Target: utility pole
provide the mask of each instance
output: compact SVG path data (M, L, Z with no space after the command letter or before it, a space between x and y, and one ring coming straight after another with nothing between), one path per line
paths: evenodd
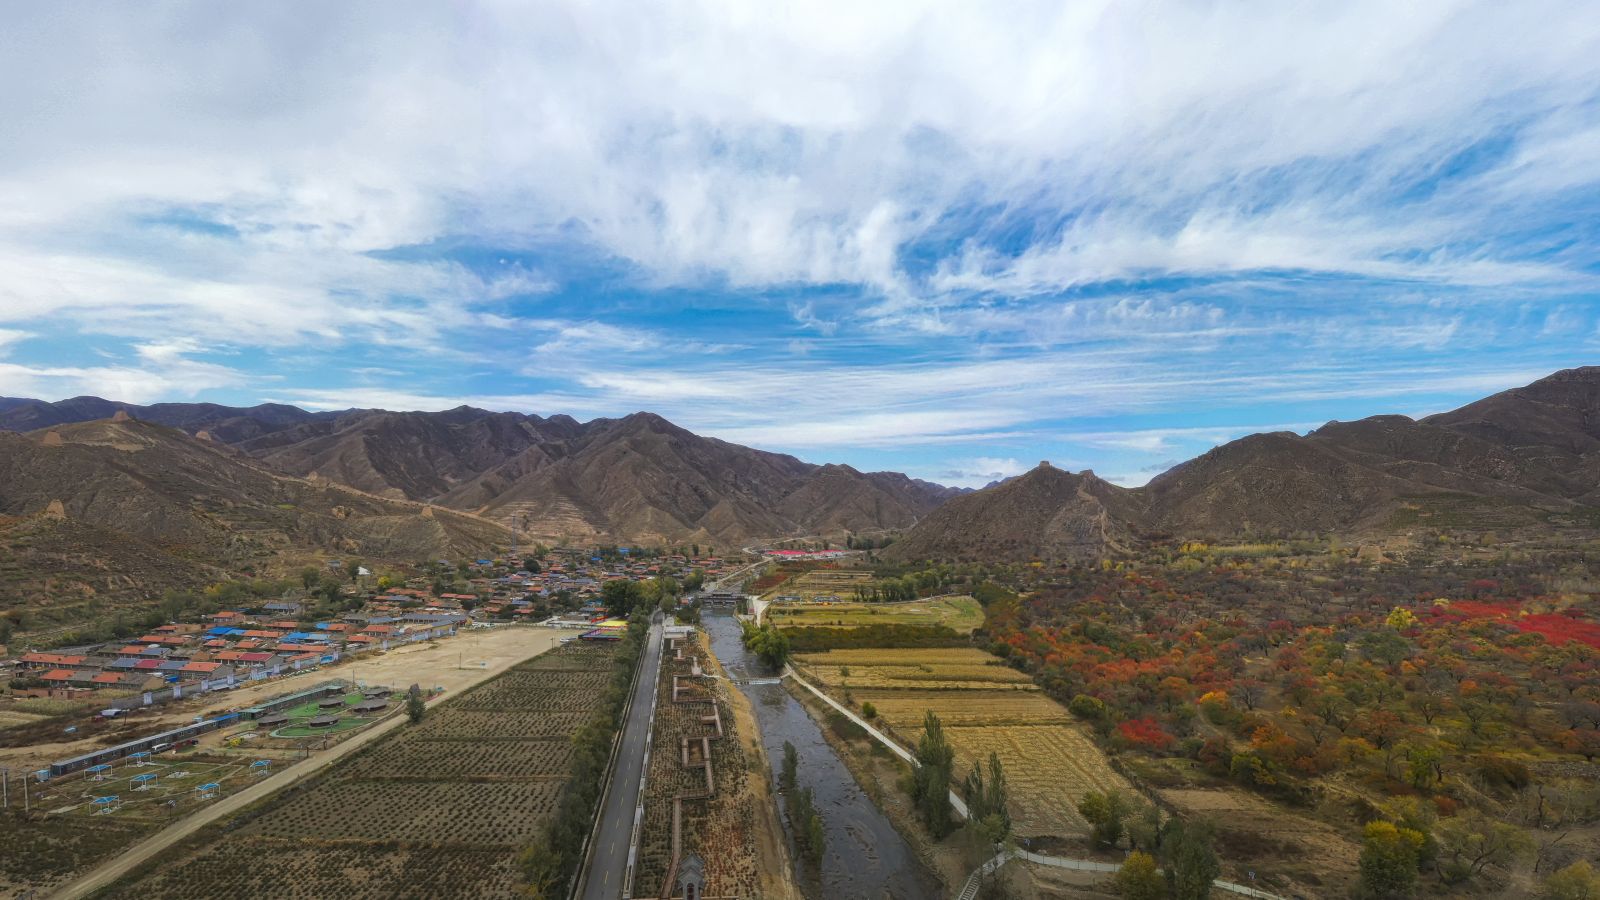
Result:
M9 809L9 768L0 767L0 808Z

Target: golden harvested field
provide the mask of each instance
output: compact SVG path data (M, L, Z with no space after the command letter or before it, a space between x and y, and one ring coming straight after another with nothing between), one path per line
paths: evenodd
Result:
M962 692L949 691L889 691L852 688L851 693L855 701L872 701L880 719L902 736L920 733L926 710L933 709L946 726L1001 726L1072 725L1070 713L1041 693L997 692L982 690Z
M860 603L856 602L800 603L784 603L769 608L765 616L777 627L851 627L865 625L945 625L960 633L967 634L983 624L983 610L975 599L965 596L898 603Z
M957 777L963 777L973 764L993 752L999 755L1010 783L1011 810L1019 836L1075 835L1088 829L1076 812L1076 804L1086 791L1115 788L1132 794L1132 787L1110 767L1105 757L1063 706L1043 694L1025 675L1000 664L998 659L976 648L848 650L798 656L794 662L800 673L842 701L847 693L857 708L869 701L876 709L878 720L902 746L915 746L927 710L938 715L957 754Z

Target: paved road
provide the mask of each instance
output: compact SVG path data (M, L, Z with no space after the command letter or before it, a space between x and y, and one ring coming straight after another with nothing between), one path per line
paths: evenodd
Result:
M582 900L617 900L623 893L635 815L643 780L644 752L650 729L651 703L658 681L663 641L663 630L659 614L651 627L627 721L624 726L611 786L600 812L600 829L596 835Z

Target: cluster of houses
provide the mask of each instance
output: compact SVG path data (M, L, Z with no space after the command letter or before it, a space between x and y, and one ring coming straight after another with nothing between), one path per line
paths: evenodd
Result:
M469 593L444 592L435 596L422 579L369 595L360 612L329 621L307 622L302 618L303 604L289 600L270 602L251 610L222 610L196 622L161 625L142 637L67 651L28 653L14 661L14 674L34 685L13 690L14 695L75 699L103 690L139 697L146 703L191 693L215 690L336 661L340 658L402 643L443 637L472 622L491 619L537 621L552 612L554 599L562 598L561 611L592 627L603 618L599 601L604 583L617 579L636 580L700 569L713 578L724 569L721 560L680 555L633 559L627 553L598 556L590 550L555 550L537 574L491 560L479 560L469 567Z
M392 644L447 636L468 619L464 612L432 606L383 612L377 603L368 611L306 626L289 617L299 612L298 603L271 603L257 615L228 609L208 616L208 622L166 624L137 639L117 641L73 652L30 652L17 660L18 674L38 684L13 691L18 695L74 699L100 689L139 693L163 692L173 696L218 689L295 671Z
M604 583L615 580L641 580L665 575L682 578L692 571L700 570L709 581L724 573L727 566L720 558L673 554L635 559L625 552L608 559L589 550L563 549L554 550L537 574L524 570L490 574L492 562L480 559L473 568L479 574L468 582L477 593L460 599L483 600L472 612L473 618L522 619L532 621L551 612L551 601L564 594L578 613L597 612ZM445 598L460 596L446 593Z

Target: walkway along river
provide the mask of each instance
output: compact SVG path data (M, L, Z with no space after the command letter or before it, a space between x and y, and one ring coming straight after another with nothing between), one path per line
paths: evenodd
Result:
M740 685L752 703L768 759L776 766L783 756L783 743L794 744L799 758L799 784L812 788L826 828L826 850L819 865L797 862L804 893L811 898L893 898L897 900L923 900L943 894L938 882L859 785L824 737L819 726L781 684ZM759 678L778 674L744 651L738 621L730 615L706 612L703 622L715 654L733 679ZM785 817L786 835L793 855L793 837ZM775 793L778 789L776 772L771 773Z

